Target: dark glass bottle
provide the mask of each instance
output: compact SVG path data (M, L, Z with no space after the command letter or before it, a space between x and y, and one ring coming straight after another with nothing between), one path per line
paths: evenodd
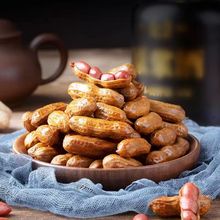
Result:
M187 116L201 124L206 125L211 124L220 125L220 1L189 1L159 0L140 4L135 12L134 23L134 31L135 41L132 60L137 68L139 80L143 82L146 86L145 94L156 99L182 105L186 110Z

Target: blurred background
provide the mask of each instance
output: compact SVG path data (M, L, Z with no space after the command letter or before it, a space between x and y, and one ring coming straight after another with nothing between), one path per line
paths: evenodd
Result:
M62 76L49 84L39 86L42 82L40 78L34 77L30 70L25 70L26 72L21 80L19 89L28 87L28 82L35 81L35 84L24 92L26 97L28 93L29 98L5 99L18 115L26 109L33 109L41 105L55 101L59 96L59 101L68 101L70 97L65 93L69 83L76 80L69 67L69 62L73 60L84 60L99 67L105 71L115 66L130 62L134 63L139 73L138 79L146 85L145 94L152 98L182 105L186 110L187 116L203 125L220 125L220 18L220 1L216 0L151 0L115 0L103 1L99 0L87 1L76 0L72 1L15 1L10 0L1 4L0 11L1 18L10 20L16 25L17 29L22 32L21 40L28 47L31 41L32 49L39 59L40 65L36 71L36 75L43 75L44 79L50 77L60 64L60 54L64 56L63 63L65 63L65 52L57 49L61 43L48 43L42 39L32 40L40 33L52 33L57 35L62 43L62 47L66 48L68 52L68 58L66 68L61 68ZM4 65L0 61L0 83L6 85L6 78L16 85L19 77L14 77L16 72L11 70L6 74ZM12 45L4 39L5 27L0 25L0 54L2 45ZM0 90L0 99L4 99L8 87L4 90ZM51 81L58 77L43 82ZM59 91L57 96L57 86Z

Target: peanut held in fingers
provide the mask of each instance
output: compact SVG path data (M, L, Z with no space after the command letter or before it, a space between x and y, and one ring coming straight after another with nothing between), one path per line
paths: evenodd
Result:
M183 108L181 106L172 104L159 101L150 99L150 111L158 113L162 118L165 121L177 123L181 122L185 117L185 112Z
M95 99L91 97L84 97L82 98L78 98L71 101L69 105L67 105L65 112L69 117L76 116L90 116L94 113L97 108Z
M163 128L161 129L156 131L151 134L151 136L150 141L152 145L160 146L171 145L175 143L177 135L176 134L175 130L171 128Z
M146 96L142 96L130 101L125 103L123 109L127 116L127 118L132 119L136 119L144 115L147 115L149 112L150 107L150 103L147 97Z
M69 159L66 164L66 166L71 167L77 167L88 168L93 161L94 160L87 157L76 155L75 155Z
M151 112L147 115L139 118L135 121L135 128L140 134L144 134L145 135L149 134L158 129L161 128L162 124L162 119L157 113Z
M151 145L143 138L131 138L129 139L125 139L120 142L117 147L117 151L116 152L122 157L129 158L138 156L149 153L150 149L151 149Z
M103 167L106 168L118 168L135 167L142 166L142 163L134 159L130 158L128 158L126 159L116 154L111 154L107 156L103 159Z
M61 132L66 133L70 130L69 123L69 117L62 111L56 111L52 112L48 117L48 121L47 119L48 125L49 125L54 127Z
M42 125L38 127L36 131L36 135L38 139L41 143L47 144L52 146L53 145L57 144L59 141L59 133L57 129L57 128L54 127L49 125Z

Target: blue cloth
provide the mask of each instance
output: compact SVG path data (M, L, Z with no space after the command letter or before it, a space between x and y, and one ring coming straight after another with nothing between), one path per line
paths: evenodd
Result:
M147 205L153 198L163 195L172 195L177 194L180 187L185 183L189 181L193 182L198 185L203 194L210 195L214 200L220 193L220 127L201 127L189 120L185 121L191 133L200 140L202 149L198 164L196 168L190 171L186 171L181 174L179 178L156 183L147 179L142 179L134 182L125 189L117 191L103 191L101 184L95 184L86 178L69 184L65 184L57 182L52 168L41 168L32 171L31 166L31 161L23 156L11 153L12 142L17 136L24 132L23 130L11 134L5 135L0 137L0 198L12 205L23 207L28 207L41 210L48 211L65 216L82 218L106 216L131 211L142 213L152 214Z

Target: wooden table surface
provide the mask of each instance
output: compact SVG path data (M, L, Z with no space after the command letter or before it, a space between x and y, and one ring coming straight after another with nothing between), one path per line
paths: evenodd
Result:
M5 132L14 131L22 127L21 120L21 116L25 111L32 110L43 105L53 102L62 101L67 102L71 100L66 91L69 84L76 79L71 72L68 64L63 75L58 79L54 82L40 87L28 98L22 103L18 106L13 109L13 116L10 124L10 128ZM69 56L69 61L74 60L84 60L93 65L99 66L102 70L107 70L115 66L128 62L130 62L131 52L129 49L92 49L88 50L78 50L70 51ZM41 219L39 220L50 219L54 220L63 219L70 219L55 215L51 213L38 211L25 208L20 208L14 207L9 219L20 220L28 220ZM50 52L44 52L40 54L41 63L43 64L43 75L49 75L56 67L57 57L57 53L48 51ZM212 220L220 220L220 200L215 200L213 204L209 213L201 219ZM101 220L110 220L114 219L123 220L127 220L131 219L136 213L128 213L120 215L107 217L98 218ZM156 217L152 217L152 219L158 220L162 218ZM171 218L174 220L180 218Z

